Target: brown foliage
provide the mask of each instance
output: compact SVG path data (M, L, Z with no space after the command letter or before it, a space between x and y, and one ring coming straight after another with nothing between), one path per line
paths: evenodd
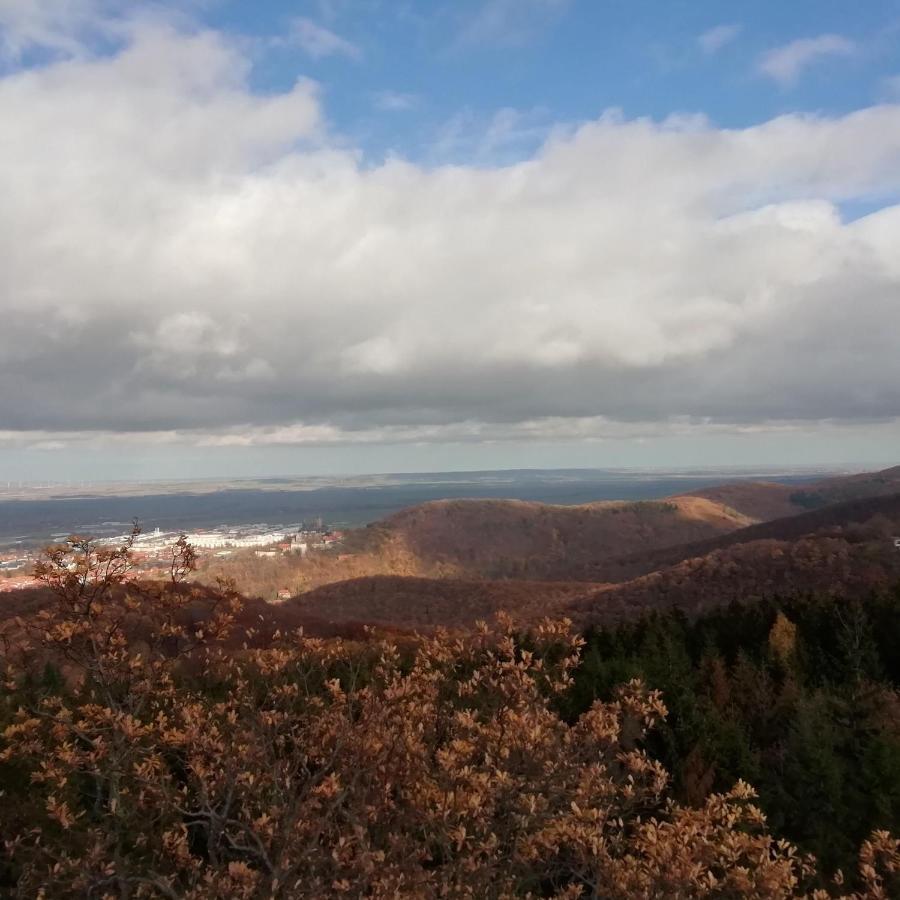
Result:
M703 497L726 505L752 518L763 521L793 516L808 509L900 493L900 466L880 471L822 479L802 485L796 485L759 481L744 481L720 485L691 492L691 496Z
M821 508L750 526L719 537L658 550L648 550L613 560L608 564L610 581L624 581L693 559L737 549L740 545L767 541L789 544L812 537L841 539L853 543L869 542L893 550L891 535L900 532L900 484L885 477L880 486L894 489L881 495L831 504Z
M42 650L72 666L71 689L31 696L21 683L23 669L11 664L2 696L5 706L18 706L0 744L1 763L17 767L32 783L17 803L4 806L0 825L15 876L14 895L24 897L376 897L785 897L806 896L814 864L769 835L751 789L743 783L690 809L666 801L667 773L640 748L643 735L665 712L661 698L634 681L571 724L556 714L553 699L566 690L582 644L563 623L543 622L523 642L507 619L455 640L442 633L422 640L406 655L389 643L352 644L293 635L238 654L221 652L235 597L200 621L184 615L195 597L177 587L194 560L183 541L174 554L170 584L134 592L128 582L130 545L108 550L77 539L51 553L39 572L59 601L43 620ZM861 873L867 897L887 896L882 880L900 865L897 843L878 833L862 848ZM136 646L128 626L134 616L153 625Z
M685 496L659 501L606 501L570 507L510 500L469 500L435 501L394 514L373 530L373 535L404 545L422 566L422 574L461 577L510 578L541 580L607 581L606 562L638 550L643 552L728 533L751 524L751 520L723 506L702 498Z
M773 654L782 664L788 665L796 650L797 630L793 622L785 616L783 612L779 611L770 631L769 638L769 646Z
M791 498L799 489L795 486L775 482L755 481L740 481L692 491L690 495L706 498L734 509L758 521L766 521L796 514L804 510L792 502Z
M882 538L859 541L854 536L839 531L833 534L811 535L794 540L754 540L686 559L679 563L625 583L608 586L562 610L580 624L609 624L634 618L650 610L678 608L693 616L726 604L733 600L748 601L775 596L790 597L813 593L826 597L861 598L900 579L900 556L892 542Z
M211 584L219 575L233 579L243 594L272 600L283 587L298 595L330 584L362 578L394 576L460 580L511 579L524 581L595 582L623 579L616 557L639 550L643 552L728 533L750 524L750 520L722 506L699 497L683 497L662 501L623 502L615 501L563 506L508 500L471 500L435 501L406 509L368 528L347 531L340 551L312 551L302 559L299 555L260 560L251 551L202 561L197 578Z
M327 585L293 599L287 606L293 606L309 615L336 622L361 622L378 625L390 625L421 629L442 626L450 628L471 627L480 619L491 620L500 611L514 611L517 622L532 622L554 615L557 609L575 599L586 595L598 586L580 582L470 581L446 578L434 579L394 576L373 576Z
M224 558L206 558L200 561L194 580L213 586L222 578L232 581L244 596L263 598L268 601L276 600L279 590L287 588L295 596L329 584L359 577L388 575L407 576L426 574L427 568L397 541L383 540L372 541L365 529L347 533L346 551L312 550L305 556L293 554L269 558L258 558L253 551L240 551Z

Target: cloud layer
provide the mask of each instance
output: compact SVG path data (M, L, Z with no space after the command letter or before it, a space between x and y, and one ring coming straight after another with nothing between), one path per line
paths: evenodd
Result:
M711 427L755 428L821 420L868 422L900 417L900 205L850 223L841 220L841 203L900 195L900 105L876 106L834 119L789 115L742 130L724 130L698 117L630 121L614 112L555 135L531 158L513 165L430 167L395 159L374 166L329 133L315 84L301 80L288 93L260 96L248 87L249 63L240 48L212 32L190 32L147 21L131 25L114 56L81 55L0 78L0 118L17 126L0 137L0 434L67 440L86 432L182 435L209 444L471 439L642 434L697 421Z
M824 34L816 37L799 39L769 51L760 59L759 68L760 72L785 86L793 85L805 69L830 57L844 57L852 55L856 49L855 43L840 35Z
M742 29L741 24L723 24L711 28L699 35L697 40L703 52L709 55L717 52L737 39Z
M330 56L343 56L358 60L362 57L362 52L357 46L334 32L308 18L301 17L293 20L289 30L288 42L297 46L314 59L319 59Z

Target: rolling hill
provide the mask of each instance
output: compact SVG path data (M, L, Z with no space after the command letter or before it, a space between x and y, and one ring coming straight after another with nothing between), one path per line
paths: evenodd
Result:
M595 584L579 581L503 580L407 577L366 577L330 584L290 601L305 613L332 626L365 623L396 627L464 626L503 610L528 623L546 615L567 615L582 626L613 623L640 615L643 611L677 607L692 615L735 600L750 601L764 597L806 594L839 597L862 597L877 589L900 583L900 550L895 545L895 535L900 535L900 493L841 503L789 517L751 525L706 540L657 549L591 565L591 571L624 572L639 570L639 574ZM634 526L635 510L628 509L625 521ZM450 509L446 515L453 521L458 514ZM589 560L582 560L582 569L589 568Z
M260 560L246 554L205 563L199 580L212 586L218 576L233 577L245 595L273 598L286 585L295 595L307 595L331 584L375 577L446 579L458 582L505 581L621 584L740 543L766 539L792 540L820 529L866 520L883 509L891 513L891 493L900 494L900 466L880 472L825 479L801 487L773 482L738 482L653 501L604 501L568 506L500 499L461 499L434 501L407 508L365 528L348 531L341 552L312 554L306 559ZM377 591L380 598L392 583L398 590L400 582L380 581Z
M641 550L659 549L690 541L719 536L750 525L754 520L707 498L685 496L659 501L624 502L614 501L571 506L558 506L509 500L467 500L437 501L404 510L368 529L369 545L402 546L418 563L420 574L466 578L572 581L599 581L604 561Z
M574 506L561 506L511 500L438 500L402 510L363 531L355 551L370 560L387 559L402 560L402 565L359 567L347 575L393 574L472 579L518 579L534 581L618 582L628 580L696 553L677 549L697 544L699 553L718 547L715 542L762 524L824 510L835 504L900 493L900 466L879 472L825 479L800 487L772 482L742 481L654 501L602 501ZM796 528L813 530L827 520L801 519ZM764 530L739 539L748 541L770 533Z
M272 568L273 584L295 583L296 596L278 607L250 599L251 625L262 641L268 629L303 626L317 634L359 634L363 624L400 632L437 626L464 627L503 610L524 621L566 613L581 624L616 621L652 609L676 606L692 613L734 600L805 591L853 597L900 580L900 551L894 547L894 535L900 535L900 469L820 481L801 488L763 482L732 484L657 501L589 503L573 507L506 500L440 500L403 510L370 527L350 533L343 553L320 553L306 560L241 558L239 565ZM7 598L4 620L16 611L32 615L42 599L39 591ZM801 505L814 508L777 518L773 513Z
M812 534L838 533L877 519L886 527L892 526L894 533L900 534L900 492L879 497L875 496L835 504L807 512L755 524L718 537L696 542L690 542L657 550L648 550L611 560L605 567L604 574L598 581L619 582L642 576L677 564L685 560L703 556L741 544L764 540L791 541Z
M531 621L554 615L579 599L589 596L601 586L580 582L472 581L446 578L434 579L404 576L371 576L330 584L304 594L277 608L275 616L306 618L334 626L356 624L423 629L439 626L454 628L470 626L478 620L492 620L498 612L509 611L519 618Z
M809 510L822 508L836 503L900 493L900 465L884 470L818 480L801 487L766 481L741 481L693 491L685 496L702 497L727 506L753 519L764 521L795 515Z
M590 597L580 598L563 611L580 625L609 624L636 617L648 611L677 608L692 616L735 601L746 602L767 598L813 595L836 598L864 598L873 591L900 583L900 553L887 536L861 539L845 534L813 535L794 540L760 539L685 560L675 565L622 584L606 586Z

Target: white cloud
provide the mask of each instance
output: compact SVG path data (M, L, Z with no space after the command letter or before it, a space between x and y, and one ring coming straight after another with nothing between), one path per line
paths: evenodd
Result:
M535 142L545 137L548 130L547 124L540 122L544 115L540 110L525 112L512 108L506 107L497 111L492 117L484 133L479 142L478 155L483 158L489 159L509 146L518 146L529 141Z
M344 56L354 60L362 59L362 51L358 46L325 27L318 24L307 18L299 17L291 21L288 41L297 46L313 59L319 59L331 56Z
M389 90L383 90L374 93L372 99L374 108L379 111L386 112L402 112L411 110L418 106L420 100L419 96L413 93L408 93Z
M0 63L14 64L34 50L57 59L73 58L86 59L91 55L91 46L99 44L122 46L132 39L135 28L154 23L158 26L178 24L185 28L190 29L189 13L192 7L201 4L206 0L184 0L175 7L161 3L135 3L128 0L0 0Z
M856 49L854 42L842 36L834 34L824 34L816 37L799 39L785 45L773 49L764 54L759 62L759 71L784 86L789 86L795 83L806 68L829 57L851 55Z
M464 160L471 163L495 166L529 157L558 129L548 118L547 110L539 108L526 110L504 107L487 116L482 115L467 107L455 113L439 127L429 147L430 158L440 164Z
M457 46L488 44L517 45L529 40L543 27L567 10L572 0L483 0L475 13L466 21L457 39Z
M735 40L742 30L742 26L738 24L722 24L711 28L699 35L697 41L704 53L710 55L715 53Z
M34 47L72 54L82 50L78 35L97 20L97 3L93 0L71 0L65 3L58 0L0 0L0 59L15 60Z
M0 78L0 118L16 124L15 139L0 142L0 421L7 433L52 442L88 433L159 435L161 440L266 442L496 440L567 435L584 440L683 428L764 429L820 420L868 422L899 417L900 206L845 224L838 211L843 201L900 193L900 105L873 106L842 117L784 116L744 129L721 129L699 117L630 121L615 113L555 135L520 163L425 166L395 159L374 166L324 133L318 91L304 80L283 94L257 95L248 86L249 65L240 48L213 32L187 33L147 22L136 24L122 49L104 59L84 55ZM494 147L522 127L509 113L494 119Z

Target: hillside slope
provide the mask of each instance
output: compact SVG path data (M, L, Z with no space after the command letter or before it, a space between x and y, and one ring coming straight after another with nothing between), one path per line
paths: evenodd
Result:
M547 615L567 615L581 626L631 620L646 611L676 607L692 615L739 600L806 595L865 598L871 591L900 582L900 551L894 546L894 534L900 535L900 494L855 501L779 520L757 524L714 539L656 551L621 562L621 572L628 567L653 566L652 570L618 583L556 582L517 580L494 581L412 577L367 577L334 583L297 597L284 607L293 614L337 626L364 623L400 629L445 626L466 626L504 610L525 624ZM618 563L613 559L604 565L610 570Z
M609 560L597 581L622 582L666 568L688 559L699 557L734 546L762 540L791 541L817 533L840 533L876 519L880 520L886 531L900 535L900 492L880 497L876 496L835 504L819 509L752 525L717 537L655 550L651 549Z
M809 512L808 507L828 508L828 504L849 496L875 497L900 488L900 467L880 472L823 480L801 487L770 482L737 482L655 501L601 501L571 507L503 499L464 499L435 501L407 508L365 528L348 530L340 552L263 561L249 553L205 561L197 579L212 586L219 576L234 578L242 593L272 599L284 588L298 595L332 583L373 576L398 576L478 580L575 581L618 584L722 546L718 541L755 525ZM739 540L751 540L769 534L749 532Z
M516 581L470 581L444 578L436 579L396 576L371 576L327 585L299 596L276 608L275 615L280 618L296 618L337 625L362 624L401 628L460 627L471 626L478 620L492 620L498 612L507 611L518 619L532 621L557 614L559 610L597 590L600 586L581 582L567 583Z
M692 615L738 600L749 601L766 597L812 595L839 597L864 597L872 591L900 582L900 551L895 542L900 532L900 494L887 497L854 501L803 515L756 525L720 539L670 551L670 563L622 584L608 585L590 597L577 600L568 611L581 624L604 624L630 618L648 610L676 607ZM662 551L654 561L659 563L667 551Z
M900 465L884 470L853 475L833 477L812 482L801 487L766 481L741 481L692 491L684 496L702 497L727 506L753 519L764 521L785 517L843 502L900 493Z
M401 511L368 530L371 541L402 545L426 574L495 579L508 578L561 581L599 581L604 561L642 550L652 550L726 534L752 524L751 518L705 498L684 496L661 501L622 502L614 501L571 506L557 506L509 500L468 500L436 501Z
M435 577L610 582L622 582L689 557L738 540L736 534L759 524L799 517L796 526L746 533L739 541L769 536L797 537L831 522L826 512L833 504L874 499L900 492L900 466L879 472L825 479L800 487L772 482L737 482L656 501L604 501L574 506L559 506L510 500L440 500L403 510L368 529L364 547L376 557L387 551L405 560L405 568L395 573ZM802 518L817 511L825 512L825 518ZM871 515L863 505L861 515Z

